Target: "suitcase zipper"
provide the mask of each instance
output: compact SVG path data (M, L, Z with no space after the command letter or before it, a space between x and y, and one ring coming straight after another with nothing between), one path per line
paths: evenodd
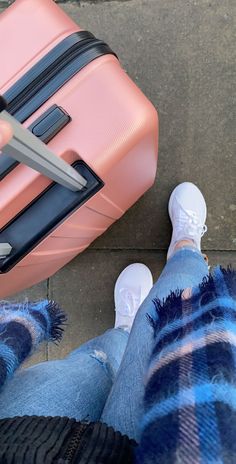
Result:
M82 69L97 58L107 54L115 54L106 43L95 38L94 35L87 31L82 31L72 34L66 38L55 47L14 84L4 95L8 105L7 109L9 113L22 123L31 116L51 97L67 82ZM0 158L0 181L6 177L17 165L17 162L3 153Z
M13 88L6 92L5 97L8 103L8 112L13 115L30 98L30 96L36 93L41 82L41 87L54 76L64 63L64 67L74 52L75 53L81 51L81 48L95 38L89 32L87 36L83 37L83 39L75 43L68 48L63 46L63 43L56 47L38 63L22 78L16 84ZM62 50L58 57L58 47ZM55 58L52 58L54 54Z
M15 117L19 122L23 122L27 119L54 94L69 80L83 68L95 59L102 55L109 54L114 54L106 43L97 39L90 32L82 31L66 38L40 61L8 91L3 95L8 104L8 112ZM69 47L66 45L69 41Z

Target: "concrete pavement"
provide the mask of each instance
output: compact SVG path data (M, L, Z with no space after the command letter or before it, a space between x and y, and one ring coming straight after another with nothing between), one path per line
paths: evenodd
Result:
M158 174L155 185L132 209L88 250L49 280L25 293L34 297L50 297L60 302L70 316L63 343L58 347L44 347L34 360L43 360L63 356L84 341L101 333L113 324L113 285L118 274L124 266L132 262L140 261L148 264L157 278L165 261L165 251L168 245L171 231L167 213L167 202L170 192L177 183L187 180L194 182L202 189L208 204L208 233L203 241L203 248L208 254L213 265L219 262L223 264L231 263L236 265L236 191L235 184L236 166L234 146L233 101L233 65L235 57L233 42L233 32L234 2L227 0L198 0L187 2L180 0L129 0L119 1L72 4L67 2L61 5L83 28L91 30L95 35L106 40L118 55L125 69L158 108L160 120L160 140Z

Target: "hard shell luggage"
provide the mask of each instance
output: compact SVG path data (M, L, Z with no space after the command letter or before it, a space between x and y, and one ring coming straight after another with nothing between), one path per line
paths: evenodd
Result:
M4 297L26 288L49 277L85 249L132 206L152 185L156 176L158 137L158 120L155 108L123 70L116 54L103 40L98 40L89 32L80 29L53 0L16 0L0 17L1 68L0 79L0 93L7 102L7 112L46 144L50 151L71 165L86 181L86 187L76 191L72 191L26 165L17 161L3 151L0 155L0 298ZM5 244L10 244L6 252Z

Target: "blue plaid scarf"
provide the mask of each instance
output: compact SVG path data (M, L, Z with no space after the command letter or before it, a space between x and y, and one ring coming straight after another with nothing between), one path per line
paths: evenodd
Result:
M26 302L22 304L2 301L0 304L0 387L2 387L6 380L11 377L16 369L39 344L44 341L50 341L59 342L62 337L63 327L62 327L66 320L65 314L61 310L55 302L48 302L47 300L34 303Z
M180 291L170 295L165 302L155 301L157 319L151 321L154 331L155 346L152 355L147 376L144 402L145 412L142 422L142 433L141 442L137 452L137 464L170 463L191 464L204 463L236 463L236 272L230 269L217 268L211 277L205 279L200 287L189 292Z

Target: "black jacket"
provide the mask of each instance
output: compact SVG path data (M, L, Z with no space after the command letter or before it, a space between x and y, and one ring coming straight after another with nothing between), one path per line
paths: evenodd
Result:
M7 464L78 464L130 464L134 462L134 454L135 442L131 440L126 436L122 436L120 432L115 432L113 428L109 427L101 423L81 423L73 419L57 417L17 417L10 419L4 419L0 420L0 464Z

